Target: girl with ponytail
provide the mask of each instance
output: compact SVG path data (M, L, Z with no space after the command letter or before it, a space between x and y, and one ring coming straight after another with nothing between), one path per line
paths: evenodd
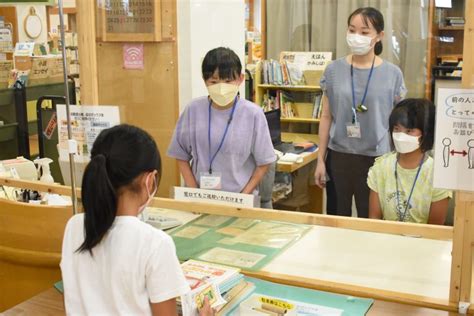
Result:
M84 213L73 216L66 226L63 244L61 266L65 292L65 307L68 315L176 315L176 298L190 290L180 267L173 241L167 234L141 221L137 217L152 199L158 188L161 172L161 158L156 144L150 135L139 128L128 125L119 125L101 132L95 141L91 153L91 160L84 173L82 184L82 200ZM208 303L201 312L202 315L212 314Z

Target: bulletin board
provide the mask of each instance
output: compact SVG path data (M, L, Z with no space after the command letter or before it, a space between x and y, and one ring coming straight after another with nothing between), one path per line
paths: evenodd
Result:
M162 38L161 33L161 0L130 0L126 2L121 0L109 0L107 1L97 0L97 21L99 40L106 42L150 42L161 41Z
M308 225L240 218L216 215L203 215L170 233L176 245L178 258L182 261L193 259L223 264L240 268L249 271L258 271L284 250L298 240L310 229Z

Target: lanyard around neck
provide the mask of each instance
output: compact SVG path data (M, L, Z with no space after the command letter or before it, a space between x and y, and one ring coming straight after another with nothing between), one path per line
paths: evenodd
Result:
M218 153L221 149L223 145L225 139L228 132L229 126L233 118L238 99L238 96L236 96L232 108L229 118L227 122L225 130L218 147L214 155L211 155L211 112L212 100L209 101L208 114L208 136L209 156L209 174L212 174L212 164Z
M364 112L368 110L367 106L364 104L366 99L367 94L370 80L371 79L374 67L375 59L375 54L374 56L365 88L365 90L362 99L359 105L356 105L355 93L354 82L353 67L352 58L351 61L350 73L351 77L352 96L352 100L353 123L357 123L357 112Z
M408 209L411 198L418 178L424 161L425 155L423 155L418 167L418 168L413 184L411 188L409 196L402 214L400 210L399 218L401 222L404 222ZM395 162L395 171L396 189L396 193L397 203L396 208L397 212L399 211L400 201L400 194L399 190L397 166L398 164L398 156Z

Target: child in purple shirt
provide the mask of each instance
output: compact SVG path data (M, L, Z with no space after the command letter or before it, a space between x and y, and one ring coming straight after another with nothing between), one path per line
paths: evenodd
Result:
M267 123L263 111L257 105L238 96L238 89L244 79L241 63L237 55L231 49L220 47L207 52L202 64L202 75L210 96L193 99L180 116L167 155L177 159L179 168L187 187L199 187L205 189L219 189L225 191L252 194L257 192L257 188L269 165L276 160Z

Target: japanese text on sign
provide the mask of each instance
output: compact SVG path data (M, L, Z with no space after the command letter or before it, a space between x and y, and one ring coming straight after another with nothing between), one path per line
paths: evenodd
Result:
M255 203L255 196L250 194L245 194L222 191L191 188L181 187L174 187L175 200L194 201L199 201L211 203L222 204L237 206L252 207L256 206Z
M438 94L436 120L435 157L434 180L433 187L450 189L474 191L474 90L464 89L439 89Z
M332 56L332 52L282 52L280 55L280 62L285 61L288 63L298 64L302 71L307 70L323 70L331 60Z
M72 137L78 143L77 154L78 152L77 161L88 162L93 143L100 132L105 129L109 128L120 123L119 109L115 106L70 106L70 116L72 133ZM57 105L59 149L61 159L67 160L68 156L67 145L68 136L67 123L67 119L65 105Z

